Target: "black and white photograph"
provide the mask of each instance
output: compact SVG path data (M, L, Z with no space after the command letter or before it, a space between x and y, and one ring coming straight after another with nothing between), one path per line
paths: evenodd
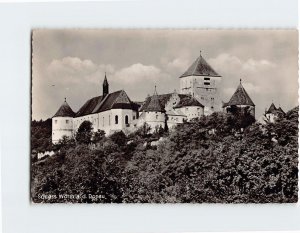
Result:
M297 203L298 197L298 30L258 30L242 29L238 30L144 29L44 29L36 28L31 31L31 83L30 168L30 197L32 203Z

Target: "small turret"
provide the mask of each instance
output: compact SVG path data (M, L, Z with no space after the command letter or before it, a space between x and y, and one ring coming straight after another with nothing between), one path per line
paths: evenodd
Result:
M105 75L103 83L103 98L107 95L109 94L109 86L106 75L106 71L105 74Z
M52 118L52 143L54 144L56 143L65 136L70 137L74 136L73 135L73 117L76 115L68 104L65 97L65 100L61 106Z

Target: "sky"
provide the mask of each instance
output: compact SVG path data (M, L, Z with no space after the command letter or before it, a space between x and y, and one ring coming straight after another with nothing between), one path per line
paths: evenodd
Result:
M256 106L256 118L260 117L272 102L286 111L298 105L298 34L296 30L179 30L163 29L159 30L117 29L112 30L106 29L39 29L33 30L32 41L32 119L37 120L51 118L62 104L65 98L75 113L89 99L96 96L102 95L102 83L106 71L110 92L116 91L121 89L125 90L132 101L143 101L148 94L152 95L156 84L158 94L171 93L175 90L179 91L179 78L197 58L201 52L204 58L222 78L220 92L221 98L225 103L230 99L239 84L240 80Z

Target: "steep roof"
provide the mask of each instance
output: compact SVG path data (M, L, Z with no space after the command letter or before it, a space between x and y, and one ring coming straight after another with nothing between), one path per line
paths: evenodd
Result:
M176 108L191 106L197 106L204 107L200 102L191 96L190 95L182 94L178 94L178 95L180 99L178 103L175 107ZM156 95L157 99L158 98L160 105L164 108L174 93L167 93L169 94L164 94ZM148 111L150 102L154 96L151 96L147 97L143 104L141 106L139 110L140 112L144 111Z
M153 96L149 97L148 103L146 107L145 106L144 111L151 112L165 112L164 105L163 106L157 94L155 93Z
M285 114L285 113L281 107L280 106L277 110L281 113Z
M71 108L66 101L66 98L65 100L58 110L53 117L74 117L75 114Z
M267 112L265 113L274 113L278 110L274 104L275 103L272 103L269 108Z
M112 93L110 93L104 97L103 96L99 96L89 99L79 110L76 114L76 117L97 113L112 109L127 109L138 110L139 106L138 104L132 102L129 98L124 90L120 90Z
M191 96L187 95L183 97L181 97L179 103L174 107L176 108L187 107L192 106L196 106L203 107L205 106L201 104L198 100Z
M179 78L190 76L204 76L217 77L221 77L205 60L202 56L201 53L200 55L194 62Z
M229 102L224 104L223 106L240 105L244 105L255 106L255 105L242 85L241 82L240 83L237 89L229 101Z

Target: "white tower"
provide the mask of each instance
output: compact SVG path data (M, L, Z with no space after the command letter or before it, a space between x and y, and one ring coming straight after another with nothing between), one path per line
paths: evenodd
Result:
M73 135L73 118L75 114L71 108L68 104L65 99L64 103L61 106L56 113L52 118L52 143L54 144L58 142L59 140L63 138L63 136L72 137Z
M159 127L165 128L166 122L166 112L159 99L159 97L156 90L156 85L155 88L154 95L150 97L148 97L148 102L143 110L144 120L151 128L151 132L153 132Z
M200 50L200 56L196 60L187 70L187 71L180 76L180 94L189 94L196 98L200 103L204 105L204 114L208 115L216 111L221 111L222 105L219 91L221 79L221 76L206 62L202 56Z

